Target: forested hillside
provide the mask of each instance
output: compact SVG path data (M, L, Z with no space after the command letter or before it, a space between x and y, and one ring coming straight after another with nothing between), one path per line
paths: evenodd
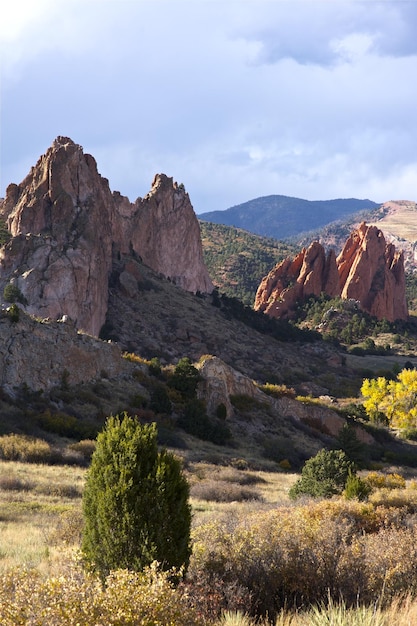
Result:
M351 199L342 199L319 201L312 201L280 195L272 195L254 199L223 211L215 211L199 215L199 219L245 229L253 233L282 240L297 235L302 232L320 228L336 220L345 219L352 214L360 211L375 209L380 205L370 200Z
M279 262L288 256L292 256L298 252L299 248L272 238L263 237L232 227L208 222L200 221L201 234L203 246L204 259L213 282L220 292L230 297L236 297L244 303L252 306L257 288L262 278Z

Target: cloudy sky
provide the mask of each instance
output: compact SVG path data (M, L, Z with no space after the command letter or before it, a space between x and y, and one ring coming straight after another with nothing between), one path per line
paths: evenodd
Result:
M35 0L11 0L0 7L1 110L0 139L1 161L0 197L10 182L20 182L58 134L70 137L96 158L100 173L109 179L110 187L133 199L148 193L154 174L162 171L185 185L197 213L225 208L263 195L281 194L310 199L350 197L369 198L378 202L394 199L417 199L417 0Z

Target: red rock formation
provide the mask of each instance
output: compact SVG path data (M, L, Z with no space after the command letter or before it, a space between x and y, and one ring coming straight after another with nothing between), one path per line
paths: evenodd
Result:
M405 277L403 253L395 251L395 247L391 244L387 244L383 233L375 226L368 226L363 222L358 229L351 234L337 260L342 287L342 298L351 298L359 301L362 308L378 318L393 321L397 319L407 319L408 312L405 294Z
M277 265L261 282L256 295L254 308L265 312L273 317L281 317L290 316L295 303L311 295L319 295L323 292L333 297L339 295L343 298L350 298L358 301L363 309L378 318L393 321L397 319L407 319L408 313L405 292L405 276L403 254L395 251L394 245L386 243L383 233L375 226L368 227L364 222L358 229L351 234L336 261L333 251L326 258L324 248L317 242L312 243L307 250L305 248L292 262L290 258Z
M261 282L256 295L254 308L265 312L273 317L286 317L290 314L296 303L312 295L318 296L324 292L332 296L340 295L340 287L335 255L332 250L326 257L324 249L318 242L313 242L309 247L297 255L293 261L288 258L276 266Z
M58 318L65 314L70 316L79 328L97 336L106 316L108 297L108 281L112 266L112 259L119 253L135 252L149 267L189 291L211 292L213 287L203 260L199 225L188 196L184 189L162 174L156 176L150 194L132 204L118 193L111 193L107 180L98 173L95 160L70 139L59 136L20 185L9 184L6 197L1 206L1 213L7 222L12 239L0 252L0 291L8 282L14 282L28 303L27 312L44 317ZM126 289L133 296L135 282L128 273L124 276Z
M214 288L204 263L199 224L185 189L163 174L157 174L154 179L151 190L144 199L138 199L133 205L119 195L116 200L118 219L116 228L119 232L115 234L114 239L126 255L132 248L147 266L166 277L187 291L194 292L210 293Z

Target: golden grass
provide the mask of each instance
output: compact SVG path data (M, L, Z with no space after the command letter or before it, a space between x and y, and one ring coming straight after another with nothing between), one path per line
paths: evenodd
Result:
M378 483L368 503L348 502L342 499L307 503L293 503L287 493L297 478L294 473L258 471L198 462L188 462L186 473L191 486L211 481L226 489L230 486L254 490L262 499L242 502L221 502L192 498L194 533L201 538L196 545L197 556L206 541L213 557L216 550L222 550L221 533L231 538L230 564L233 566L234 552L241 548L240 567L246 567L246 558L259 544L260 556L268 560L273 541L277 540L277 549L290 551L297 546L316 558L325 559L329 547L339 551L338 529L346 526L348 543L358 533L352 545L363 552L369 571L384 567L391 578L386 581L386 599L393 598L391 602L377 610L373 606L350 608L336 600L334 604L311 607L303 611L284 611L277 615L276 626L319 626L326 624L349 626L404 626L417 623L417 601L410 597L398 597L399 589L408 592L398 576L408 581L409 572L406 568L415 535L407 529L406 519L413 520L417 510L417 490L411 475L404 488L380 488ZM71 557L79 548L82 525L81 500L86 470L75 466L52 466L0 460L0 576L14 569L35 568L43 577L60 576L64 572L71 574ZM251 626L256 623L247 616L232 611L225 614L220 623L224 626ZM323 544L317 553L304 534L306 528L310 537ZM394 565L401 554L404 572ZM375 578L376 597L381 591L380 580ZM294 565L294 586L301 574ZM354 551L346 553L346 566ZM294 562L293 556L288 562L288 569ZM357 573L362 572L359 560ZM388 482L385 476L381 484ZM271 574L265 569L264 576ZM306 585L313 584L309 578Z
M77 513L80 519L82 489L86 470L78 467L70 466L49 466L10 461L0 461L0 572L15 567L23 566L32 567L45 567L50 559L52 544L56 542L59 535L67 538L72 535L63 526L71 512ZM21 489L13 488L22 485Z

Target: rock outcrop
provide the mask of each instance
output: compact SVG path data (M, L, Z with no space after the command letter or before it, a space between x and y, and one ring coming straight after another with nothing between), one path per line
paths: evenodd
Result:
M87 382L105 375L114 379L128 370L128 363L121 355L121 351L117 344L104 342L82 333L76 331L71 321L36 320L21 311L18 322L13 322L6 311L0 311L0 387L11 395L23 384L33 390L47 390L63 384L74 385Z
M320 406L308 405L289 397L277 398L264 394L250 377L245 376L218 358L212 356L206 358L198 365L202 380L199 384L198 393L205 400L208 414L215 416L217 408L222 403L226 408L228 418L232 417L235 412L230 397L234 395L242 395L255 400L260 404L269 405L271 415L303 422L316 423L319 428L325 427L326 431L333 436L337 436L347 421L330 408ZM355 426L355 431L359 439L363 442L369 444L374 442L374 438L359 426ZM258 436L261 428L267 431L268 427L267 420L263 419L263 426L257 424L256 431ZM271 419L276 420L275 416Z
M405 280L404 259L402 251L397 253L393 244L387 244L383 233L375 226L368 226L364 222L351 234L337 260L340 280L342 286L341 297L348 299L354 299L360 302L362 308L379 319L385 319L392 321L399 319L407 320L408 314L405 292Z
M312 295L319 296L322 292L332 297L338 296L359 301L362 309L379 318L388 320L407 319L408 313L405 292L405 275L403 254L396 251L394 245L386 243L383 233L376 227L362 223L359 228L352 233L336 260L333 250L326 256L323 246L317 242L313 242L308 248L303 250L294 260L286 259L280 263L261 281L256 294L254 308L277 318L290 317L296 303L301 301Z
M340 288L335 253L331 250L326 257L324 249L318 242L313 242L310 246L297 255L294 260L286 259L275 267L261 282L255 298L255 309L263 311L272 317L286 317L294 307L296 303L313 295L318 296L324 292L332 296L340 295Z
M97 336L105 320L108 303L108 286L113 260L126 253L135 254L148 266L188 291L210 293L213 287L203 260L199 226L187 193L170 178L162 174L156 175L149 195L132 203L118 192L112 193L107 180L98 173L95 160L69 138L58 137L20 185L10 184L1 207L2 216L12 237L8 244L0 250L0 291L10 282L18 289L29 313L43 317L58 318L65 314L73 319L77 327Z

